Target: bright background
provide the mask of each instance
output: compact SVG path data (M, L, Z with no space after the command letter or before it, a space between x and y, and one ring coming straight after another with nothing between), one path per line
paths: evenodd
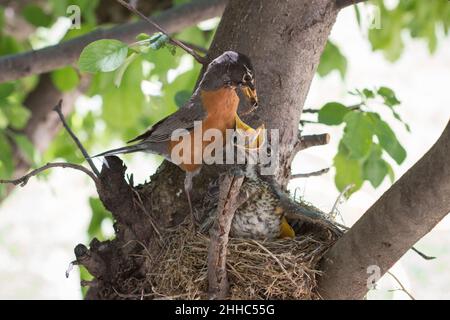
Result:
M62 169L55 169L47 180L32 179L25 188L20 188L6 200L0 209L0 298L13 299L81 299L78 272L73 271L67 280L64 274L70 261L74 259L73 249L77 243L88 243L86 230L90 220L91 211L87 197L96 195L94 187L89 179L80 173ZM450 118L450 96L447 91L450 83L450 42L442 37L435 55L430 55L425 43L408 39L405 44L405 50L400 60L393 64L386 61L380 53L373 53L365 35L359 29L352 8L341 11L330 38L339 46L349 63L345 83L340 79L337 72L323 79L315 77L305 107L318 107L329 101L348 102L347 90L356 87L371 87L384 85L393 89L403 104L397 110L411 127L411 133L406 132L401 124L394 121L390 123L408 153L406 161L400 166L394 166L397 179L433 145ZM446 218L415 246L421 250L438 258L432 261L425 261L410 250L391 270L416 299L450 299L450 238L450 218ZM293 173L308 172L331 166L343 128L317 125L308 125L304 133L317 133L330 132L332 139L329 145L308 149L297 156L292 167ZM289 187L326 212L330 211L339 193L335 187L333 179L335 173L331 172L324 176L293 180ZM391 185L387 179L376 191L366 182L361 190L355 193L348 202L340 204L339 210L346 224L351 226ZM154 157L137 155L126 160L130 171L134 173L136 182L143 182L156 168ZM390 291L400 287L388 274L379 282L378 289L369 293L368 299L408 299L407 295L399 291ZM78 106L79 111L85 108L94 109L98 107L98 100L80 99ZM112 234L112 226L106 222L102 227L107 234ZM121 145L120 141L113 141L114 146ZM182 63L190 63L189 58Z

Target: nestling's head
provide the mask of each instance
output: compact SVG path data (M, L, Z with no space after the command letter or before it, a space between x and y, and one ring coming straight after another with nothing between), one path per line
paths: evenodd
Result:
M233 88L241 88L244 93L250 100L253 106L257 104L257 98L255 86L254 73L253 67L250 60L246 55L232 51L227 51L215 59L209 64L200 84L200 87L205 90L215 90L226 87Z

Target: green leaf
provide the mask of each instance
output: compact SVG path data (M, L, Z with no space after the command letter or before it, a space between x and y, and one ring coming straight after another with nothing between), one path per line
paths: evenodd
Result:
M392 167L389 163L385 162L387 166L389 179L390 179L391 183L394 183L395 181L395 175L394 171Z
M385 177L388 173L389 169L388 168L388 164L381 158L382 154L381 148L377 145L374 144L371 151L370 155L364 163L363 166L363 176L365 180L369 180L373 187L376 188L381 184Z
M63 42L82 36L88 33L93 31L95 29L95 25L91 25L86 23L83 23L78 30L78 28L75 28L69 29L61 41L62 42Z
M125 72L128 67L138 56L136 53L131 53L125 61L116 72L114 83L116 87L120 87L120 85L122 81L123 76Z
M9 123L7 115L6 115L2 109L0 109L0 129L4 129L7 128L7 127Z
M90 223L88 229L88 234L91 239L95 237L103 241L105 237L101 231L101 224L104 219L112 219L111 214L106 209L103 205L99 198L89 197L89 203L92 210L92 215Z
M338 47L331 42L329 40L322 54L319 65L317 71L320 76L323 77L335 70L339 71L342 78L344 78L346 73L347 67L347 60L344 55L343 56Z
M12 153L12 149L10 144L6 136L6 135L1 132L0 133L0 167L2 168L1 172L2 171L6 174L5 178L9 178L12 174L14 170L14 167Z
M0 99L8 97L14 91L15 87L14 83L8 82L9 83L4 83L0 84Z
M1 35L0 33L0 56L3 55L9 55L18 53L23 50L22 49L22 45L16 40L12 37L7 35Z
M392 107L400 104L401 103L397 98L393 90L387 87L380 87L377 92L379 95L383 97L384 101L387 106Z
M359 27L361 28L361 16L360 11L357 5L352 6L354 7L356 19Z
M31 114L30 110L23 106L19 104L13 105L12 104L7 106L4 110L4 111L8 118L10 126L14 128L15 129L22 129L27 123L31 115Z
M74 89L78 86L79 82L79 77L75 69L71 67L64 67L64 68L56 70L51 73L51 77L52 81L56 88L63 92L70 91Z
M99 74L99 78L104 78L107 82L107 86L101 91L103 100L102 113L103 118L107 125L109 127L113 130L128 128L135 126L141 116L144 104L144 96L140 87L142 79L142 63L135 62L129 65L127 72L124 75L122 79L120 88L115 88L113 81L114 74Z
M349 158L347 152L345 151L345 147L341 147L339 152L334 158L334 165L336 170L335 181L336 186L339 191L343 191L348 185L355 185L348 193L352 193L356 191L361 187L363 182L361 165L358 160L353 159Z
M392 111L394 118L401 122L405 127L405 129L409 132L411 132L410 125L403 121L403 120L397 112L396 113L394 109L392 109Z
M376 97L375 96L374 92L373 91L366 88L364 89L362 90L364 91L362 91L365 97L369 99L372 98Z
M140 33L140 34L136 36L136 40L138 41L142 41L145 40L150 39L150 36L148 34L144 33Z
M42 8L40 6L32 4L28 4L30 5L25 6L22 12L23 17L31 24L37 27L47 27L51 25L52 20L51 16L44 12Z
M344 118L346 125L343 136L342 141L349 150L349 157L356 159L361 159L368 155L372 145L372 139L373 135L371 122L366 113L355 111L347 114Z
M342 104L335 102L331 102L326 104L319 110L318 115L318 121L321 123L328 125L338 125L342 123L344 118L347 113L352 111Z
M23 134L15 134L14 133L13 138L16 144L19 148L21 152L25 155L26 159L32 164L33 164L37 161L35 161L36 154L34 146L30 140Z
M370 113L369 115L373 121L375 135L376 135L382 148L399 164L401 164L405 160L406 156L406 151L397 139L394 133L387 123L382 120L379 115L374 113Z
M1 30L3 30L5 22L4 13L4 9L1 5L0 7L0 30ZM1 31L0 31L0 35L1 35Z
M84 48L80 55L78 66L81 71L94 73L99 72L109 72L118 69L125 60L128 52L128 46L124 43L120 41L112 39L103 39L91 43Z

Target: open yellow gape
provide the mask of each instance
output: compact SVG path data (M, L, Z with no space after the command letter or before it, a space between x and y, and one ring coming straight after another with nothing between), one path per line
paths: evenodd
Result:
M265 137L264 133L265 125L263 124L256 129L253 128L247 124L242 121L236 113L235 120L236 118L236 129L237 139L238 143L237 143L235 144L238 148L242 148L248 150L256 150L263 146L265 142ZM238 144L243 141L243 144Z

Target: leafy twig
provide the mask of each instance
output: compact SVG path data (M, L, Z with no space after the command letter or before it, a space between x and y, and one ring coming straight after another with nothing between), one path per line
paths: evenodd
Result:
M98 176L100 174L86 150L81 143L78 138L73 132L67 123L61 109L62 104L62 100L59 100L58 104L52 109L58 114L58 115L64 127L72 138L82 153L95 175Z
M0 180L0 184L6 184L8 183L16 185L25 186L30 178L42 172L51 168L59 167L64 168L70 168L81 171L85 173L97 184L98 181L96 176L90 171L86 168L80 165L76 164L61 162L57 162L53 163L48 163L41 167L34 170L20 178L12 180Z
M123 0L115 0L118 2L123 6L140 17L147 22L157 29L159 31L168 37L173 44L179 47L185 51L192 56L193 56L196 61L202 64L206 64L206 60L205 58L200 56L191 48L187 46L187 45L180 41L171 37L168 32L159 25L152 20L137 9L128 3Z

